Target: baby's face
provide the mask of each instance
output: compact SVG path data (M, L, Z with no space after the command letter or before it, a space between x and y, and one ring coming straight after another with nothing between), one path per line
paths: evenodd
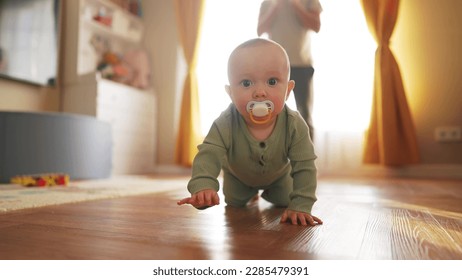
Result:
M289 81L289 63L283 51L279 46L270 44L259 44L242 48L233 53L229 63L228 76L230 84L227 88L227 91L240 114L243 116L247 123L255 123L263 120L267 124L266 117L258 117L254 115L252 120L250 114L247 110L247 104L251 101L270 101L275 104L269 121L274 121L283 108L288 96L294 85L293 81Z

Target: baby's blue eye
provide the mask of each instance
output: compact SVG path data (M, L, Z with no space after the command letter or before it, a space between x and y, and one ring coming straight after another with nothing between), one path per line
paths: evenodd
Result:
M270 78L268 81L268 85L273 86L277 84L277 79L275 78Z
M244 80L240 83L245 87L250 87L252 84L253 83L249 80Z

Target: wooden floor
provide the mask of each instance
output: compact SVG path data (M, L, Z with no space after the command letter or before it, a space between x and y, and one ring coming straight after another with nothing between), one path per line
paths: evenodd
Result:
M279 219L283 209L274 208L262 199L243 209L230 208L220 205L200 212L189 206L177 206L176 201L188 194L186 190L150 195L93 201L23 210L0 214L0 259L155 259L260 259L382 259L462 259L462 181L440 181L401 179L360 179L320 178L318 190L318 200L313 213L325 220L322 226L308 227L280 224Z

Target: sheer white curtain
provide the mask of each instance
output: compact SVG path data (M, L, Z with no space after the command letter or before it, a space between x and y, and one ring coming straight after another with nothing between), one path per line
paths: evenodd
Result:
M315 72L313 83L314 91L314 105L313 116L316 132L315 142L318 158L317 162L320 173L336 172L340 170L352 169L361 165L362 145L364 131L368 127L372 97L372 87L375 44L369 33L360 4L358 0L320 0L324 10L321 15L321 32L312 34L312 44ZM213 121L227 106L230 101L223 87L227 82L227 64L228 55L236 45L247 39L257 37L256 28L261 0L230 0L228 1L207 1L199 56L198 71L202 131L205 136ZM293 96L288 101L290 108L296 108Z
M201 128L204 135L207 133L214 119L218 117L220 113L228 107L230 99L225 91L224 86L228 83L227 76L227 61L230 53L237 45L248 39L257 37L256 31L261 0L210 0L206 2L200 45L198 64L197 69L199 85L201 120Z
M312 44L315 68L314 83L314 103L313 118L316 131L316 137L315 141L317 152L319 157L317 163L320 173L339 173L357 170L361 167L364 133L369 124L372 96L375 43L370 35L359 0L334 0L322 1L323 11L321 15L321 32L312 36Z

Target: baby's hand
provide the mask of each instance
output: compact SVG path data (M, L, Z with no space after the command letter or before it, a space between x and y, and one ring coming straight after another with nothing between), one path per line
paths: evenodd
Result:
M218 194L215 190L209 189L205 189L207 190L200 191L192 195L177 202L178 205L189 204L199 209L204 209L213 206L217 205L220 203Z
M309 225L313 226L323 224L322 220L310 214L304 212L300 212L292 210L286 209L282 215L281 219L281 223L285 223L285 222L289 221L294 225L298 225L300 221L300 225L305 226Z

